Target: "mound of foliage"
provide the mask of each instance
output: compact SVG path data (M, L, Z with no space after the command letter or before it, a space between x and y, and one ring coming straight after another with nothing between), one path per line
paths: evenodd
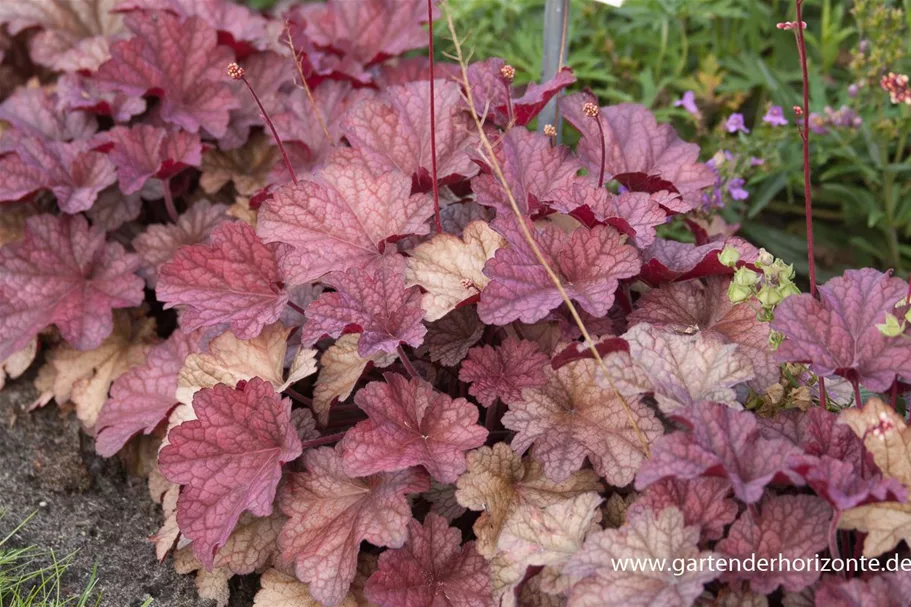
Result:
M27 52L43 79L18 87L2 103L0 149L0 360L7 375L19 376L43 349L38 402L71 407L103 456L121 453L148 475L150 493L165 515L154 546L182 572L196 572L200 594L226 604L231 576L262 572L256 605L402 606L755 604L900 605L910 593L906 573L711 570L708 559L858 557L887 559L905 553L911 530L911 437L899 397L911 379L911 342L905 334L908 285L871 269L849 271L819 287L818 296L797 293L792 267L730 233L705 210L704 194L716 185L717 173L699 160L699 150L640 105L600 106L589 91L560 97L561 114L580 135L574 150L527 128L546 102L575 81L567 68L552 81L515 89L513 68L494 58L467 64L452 22L454 63L432 65L422 52L436 9L416 0L343 0L287 6L270 18L224 0L13 0L0 5L12 66ZM665 239L659 233L670 221L689 230L692 243ZM620 566L618 559L653 559L648 567Z

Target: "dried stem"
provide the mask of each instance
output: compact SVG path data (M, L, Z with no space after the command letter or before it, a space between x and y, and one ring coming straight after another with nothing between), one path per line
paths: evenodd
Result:
M433 24L433 0L427 0L428 20L429 61L430 79L429 83L430 91L430 130L432 181L434 212L434 223L437 233L443 233L439 195L439 189L437 175L437 163L435 122L435 90Z
M811 294L818 299L814 247L814 239L811 188L810 150L809 143L809 88L808 69L802 8L803 0L795 0L796 8L796 23L795 32L801 68L803 88L803 127L799 130L803 145L803 160L806 230L808 246L808 263L810 287ZM824 408L827 403L827 399L824 378L819 376L820 402Z
M332 138L322 117L305 76L295 48L290 29L286 21L287 42L292 54L292 59L298 72L302 87L305 91L311 106L313 112L326 138L328 144L331 146L333 142Z
M455 58L459 63L469 110L474 120L482 143L488 156L488 162L503 187L512 210L516 217L523 235L538 262L545 270L563 300L580 331L585 342L601 369L612 390L617 394L624 408L627 417L640 443L643 453L648 457L650 453L647 441L632 413L631 407L624 396L617 388L606 366L576 308L567 294L560 279L554 271L536 243L531 233L496 157L494 149L483 128L483 124L475 108L472 92L467 73L467 67L448 5L444 4L447 22L456 52Z
M421 377L412 363L405 352L402 346L400 344L397 348L397 352L402 363L405 368L411 379L420 379Z
M175 205L171 189L170 178L168 178L163 180L163 195L166 209L171 220L175 223L178 221L178 214Z

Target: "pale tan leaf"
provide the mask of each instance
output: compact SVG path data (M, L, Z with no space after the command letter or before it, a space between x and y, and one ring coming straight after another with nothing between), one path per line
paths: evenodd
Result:
M312 597L308 584L304 584L293 577L284 574L275 569L269 569L263 573L260 581L261 588L254 597L254 607L323 607L321 603ZM358 607L358 603L350 593L337 607Z
M882 502L858 507L841 513L838 522L839 529L855 529L866 533L863 550L864 557L874 558L893 549L903 540L911 545L911 503Z

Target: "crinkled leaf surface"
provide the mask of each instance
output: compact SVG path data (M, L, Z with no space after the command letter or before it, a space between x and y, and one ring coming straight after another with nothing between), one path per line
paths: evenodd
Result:
M104 404L96 424L96 452L105 457L110 457L120 450L133 435L141 432L149 434L164 421L178 402L176 396L178 374L187 355L197 349L199 342L199 334L187 334L177 330L167 340L151 349L144 364L131 369L117 379L112 386L110 399Z
M82 112L59 112L60 94L60 82L55 95L46 88L19 87L0 105L0 120L7 122L21 135L49 141L70 141L90 138L98 129L97 121L92 117ZM4 151L13 151L15 141L8 140L8 136L0 139L0 148Z
M685 607L691 605L702 592L703 586L719 574L705 566L677 577L670 570L660 571L647 568L637 571L614 568L613 559L636 559L663 558L670 562L676 558L704 561L713 553L698 550L699 527L685 525L683 514L673 506L641 516L620 529L608 529L590 535L586 540L583 549L571 557L564 571L582 579L572 587L569 603L572 607L598 607L608 604L638 606L665 605L671 607Z
M573 473L562 483L555 483L544 475L542 465L529 457L524 459L505 443L497 443L492 447L481 447L467 455L468 470L458 479L456 495L459 504L472 510L482 512L473 527L477 541L478 551L487 558L493 557L504 524L519 505L526 503L541 508L584 493L599 491L602 487L600 480L593 470L583 470Z
M16 34L25 29L36 27L41 30L30 42L30 55L35 62L55 70L65 71L94 70L107 59L109 42L123 34L122 18L112 12L119 0L6 0L0 7L0 25L6 24L11 34Z
M295 251L282 259L282 268L292 282L298 284L317 279L329 272L363 267L381 255L388 239L411 234L425 234L430 229L426 221L433 213L432 200L424 194L411 195L411 179L396 172L374 173L358 162L342 162L332 165L320 172L318 181L302 181L279 188L272 199L266 202L260 211L257 231L265 242L280 242L290 244Z
M422 300L426 320L431 321L440 319L461 303L479 295L490 279L482 272L485 264L506 241L483 221L472 221L463 231L461 238L447 233L440 233L409 251L406 268L406 286L418 285L425 291Z
M113 330L112 309L137 306L143 300L142 281L135 273L139 266L139 256L127 253L120 244L105 242L104 231L90 226L82 216L39 215L26 219L23 239L0 249L0 360L27 345L36 334L50 324L56 324L67 341L77 349L95 349Z
M508 129L499 139L495 151L497 161L516 202L524 215L535 216L544 210L544 205L557 199L562 190L571 186L582 165L569 148L562 146L552 146L548 137L521 127ZM499 215L511 215L513 212L504 187L489 165L489 158L475 157L485 172L472 180L472 189L476 194L478 203L495 208Z
M551 368L545 368L547 383L543 388L523 390L521 400L512 404L502 419L503 426L517 433L511 445L521 454L533 444L535 457L541 461L548 477L557 482L563 482L575 471L580 469L587 457L596 471L612 485L623 486L631 482L645 457L644 449L618 394L608 389L600 388L594 380L599 366L592 360L581 360L566 365L555 371ZM649 444L663 434L663 426L649 408L637 399L627 399L631 416L636 422L643 438Z
M445 518L430 512L422 525L415 520L410 521L408 527L408 540L403 548L387 551L380 555L378 571L368 580L366 588L368 598L382 607L493 607L493 602L489 566L483 557L478 554L472 541L461 546L461 531L448 526Z
M626 520L630 521L639 516L649 516L671 506L675 507L683 514L686 525L700 525L701 535L706 540L718 540L724 536L725 527L734 521L738 513L738 506L729 496L731 489L731 483L723 478L705 477L687 480L666 479L651 485L631 504L626 512Z
M351 478L344 473L341 456L332 447L306 451L303 458L307 472L290 475L279 496L279 504L284 514L290 518L278 539L283 558L292 563L297 578L310 585L312 596L325 605L336 605L344 599L355 576L358 549L361 541L365 540L377 546L400 548L407 539L407 526L411 518L411 506L405 495L429 490L429 479L422 470L415 468L393 473L383 473L363 478Z
M269 174L273 166L281 160L278 148L272 145L265 134L256 134L242 147L230 150L212 150L205 153L202 159L200 185L207 194L214 194L229 182L233 183L235 190L242 196L252 196L265 187L268 183Z
M695 331L716 336L725 342L738 344L737 354L749 360L755 374L753 382L758 391L762 392L779 379L780 371L769 345L770 325L757 320L758 305L752 300L738 304L732 304L727 294L730 280L720 277L709 277L703 280L695 280L666 284L647 293L637 302L637 307L628 317L631 324L645 322L657 327L687 333Z
M161 98L160 115L163 120L193 133L204 129L217 138L223 136L227 129L230 110L237 109L240 105L224 75L225 67L234 57L228 48L217 46L217 32L197 16L183 20L168 12L133 12L124 17L124 22L134 36L128 40L115 42L111 47L111 59L102 65L94 77L103 86L137 97L151 94Z
M405 288L404 273L404 261L398 256L385 259L372 273L356 268L328 275L323 282L336 290L330 293L324 293L307 308L308 319L301 332L301 342L309 346L326 334L336 338L346 329L362 333L357 347L359 355L367 359L379 351L393 353L402 342L417 347L422 343L426 330L422 322L421 294L417 287Z
M242 222L228 222L220 225L210 234L210 245L200 244L179 248L171 261L161 266L156 292L159 300L165 303L165 308L185 306L181 325L184 332L227 322L239 338L248 339L257 336L264 326L277 321L289 299L287 291L280 287L282 280L276 259L277 245L264 245L249 225Z
M598 175L603 165L606 179L615 179L632 191L656 192L662 190L672 190L681 194L683 205L677 211L685 212L699 206L702 190L715 182L715 173L710 167L698 161L699 146L680 139L671 125L658 124L653 114L644 106L635 104L622 104L600 108L598 117L594 120L583 113L583 106L592 99L589 93L575 93L560 100L560 107L566 118L583 136L576 150L590 174ZM602 166L601 141L596 119L601 122L607 151Z
M145 113L148 104L144 98L131 96L121 92L102 89L94 79L77 74L64 74L57 81L56 93L58 98L56 107L58 114L63 114L67 116L87 116L89 112L103 116L108 116L116 122L129 122L133 116Z
M495 124L501 127L512 125L523 127L539 114L549 100L562 90L574 83L576 79L570 68L563 68L549 81L543 84L529 83L521 93L509 84L505 83L501 75L501 70L505 65L504 59L491 58L473 63L468 68L468 77L474 99L476 112L483 117L485 112L488 118Z
M744 511L732 526L727 537L718 543L716 548L718 552L737 559L745 559L753 555L759 558L776 560L780 557L787 559L807 559L826 548L829 524L832 512L831 507L818 497L807 495L769 495L759 503L755 515L749 510ZM789 592L798 592L815 582L820 573L812 568L808 571L783 571L778 568L774 571L761 572L733 571L726 576L731 579L741 579L749 581L752 590L762 594L771 594L779 585Z
M169 432L169 444L159 453L159 465L163 474L172 482L184 485L178 504L177 519L183 534L193 540L193 553L208 567L212 568L215 551L225 543L243 511L249 511L258 517L272 514L272 504L281 474L281 464L296 459L301 453L301 444L291 420L291 401L278 396L269 382L254 378L238 389L221 384L201 391L194 397L193 408L197 419L183 423Z
M521 401L523 388L542 388L548 380L544 368L550 360L534 342L508 337L498 347L480 346L469 350L467 359L462 363L459 373L460 381L471 383L469 391L485 407L492 405L497 398L509 405Z
M469 306L456 309L437 321L429 324L424 344L428 347L430 359L435 362L439 362L447 366L454 366L464 359L469 349L482 338L484 326L479 320L474 306Z
M202 159L202 146L199 136L180 130L170 131L166 129L144 124L140 124L130 127L118 126L105 133L113 145L113 149L109 153L109 157L117 167L119 185L124 194L131 194L140 190L149 178L155 177L165 179L175 175L185 168L191 166L198 167Z
M860 270L850 270L819 287L820 301L805 293L785 299L776 311L772 327L786 336L777 353L779 361L809 362L817 373L824 376L835 373L860 382L871 391L887 391L897 376L911 382L911 339L884 337L875 325L884 322L886 313L892 313L894 305L907 294L907 283L898 278L868 268Z
M377 170L394 170L413 178L418 190L427 191L432 186L431 173L430 123L429 108L429 82L414 82L398 87L391 87L375 98L363 100L350 109L344 119L342 128L345 136L352 146L363 154L369 164ZM465 151L477 142L476 130L469 115L459 106L460 90L456 83L448 81L436 81L434 99L436 127L437 177L441 185L473 177L479 170Z
M653 286L657 286L665 282L680 281L714 275L728 275L734 273L731 269L721 264L718 260L719 255L725 247L732 247L740 253L740 261L747 264L755 261L758 251L754 246L739 238L731 238L714 240L705 244L699 245L658 238L649 246L642 251L643 264L640 279Z
M692 479L705 475L724 475L730 480L736 497L747 504L756 503L762 496L764 487L778 474L786 470L789 456L802 453L800 448L784 438L765 438L761 436L754 414L735 410L720 404L702 402L678 414L691 427L691 431L675 432L659 438L652 447L651 456L640 468L636 478L636 487L639 491L664 478Z
M864 579L858 577L851 579L845 579L839 575L831 574L823 577L815 587L815 596L816 604L834 607L904 607L911 590L911 581L902 571L882 574Z
M253 607L322 607L322 603L316 600L311 593L308 585L299 581L294 577L283 573L271 567L263 573L260 579L261 588L254 597ZM349 592L336 607L360 607L354 596Z
M298 142L306 146L311 158L314 162L325 158L332 146L338 144L342 137L342 119L350 107L363 97L368 96L359 89L353 89L350 83L330 79L323 82L312 90L313 104L304 90L296 89L289 94L280 97L281 106L272 116L277 131L284 142ZM330 134L327 140L323 125Z
M398 374L389 373L384 375L385 382L372 382L355 394L355 402L369 417L347 432L337 447L342 457L345 473L354 476L364 476L381 472L393 472L421 465L436 479L442 482L454 482L466 468L464 453L483 444L487 436L487 430L477 424L478 412L476 407L464 399L453 399L441 392L436 391L430 383L420 379L409 380Z
M620 235L612 227L598 226L590 230L584 227L567 234L552 223L531 227L533 237L553 270L557 273L569 297L579 303L584 310L596 316L605 316L612 304L620 280L637 275L640 265L637 249L624 243ZM484 272L491 280L482 293L478 309L481 320L488 324L504 325L515 320L531 323L541 320L564 300L524 239L517 221L511 218L498 224L510 246L498 250L494 257L486 263Z

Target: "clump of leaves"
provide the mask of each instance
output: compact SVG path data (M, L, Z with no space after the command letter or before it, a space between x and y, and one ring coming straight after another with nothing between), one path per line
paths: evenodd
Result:
M262 572L256 605L482 606L528 604L689 604L785 593L794 599L897 592L904 580L890 575L838 578L806 572L645 571L615 568L613 558L689 559L832 555L885 554L907 538L908 455L904 417L875 401L840 418L816 388L838 375L856 388L885 392L895 405L911 378L911 343L901 332L881 330L908 286L875 270L852 271L819 287L819 297L796 294L789 266L711 223L702 202L719 177L692 145L638 104L603 106L587 91L561 97L561 110L580 137L574 150L525 128L546 102L575 81L569 68L547 83L516 90L514 68L494 59L467 65L451 19L455 63L432 64L420 54L437 9L419 0L341 0L292 6L268 17L222 0L193 3L150 0L91 3L108 21L70 30L66 16L86 3L62 0L37 16L27 2L4 3L0 18L12 31L33 29L32 59L57 75L39 87L16 89L0 106L0 201L0 356L5 374L17 376L46 348L37 381L43 402L72 403L100 453L110 457L131 444L148 472L151 497L163 507L164 523L153 539L160 559L171 553L178 571L196 574L201 595L226 605L231 576ZM823 401L798 409L745 407L784 385ZM663 238L656 228L673 221L691 231L687 243Z

